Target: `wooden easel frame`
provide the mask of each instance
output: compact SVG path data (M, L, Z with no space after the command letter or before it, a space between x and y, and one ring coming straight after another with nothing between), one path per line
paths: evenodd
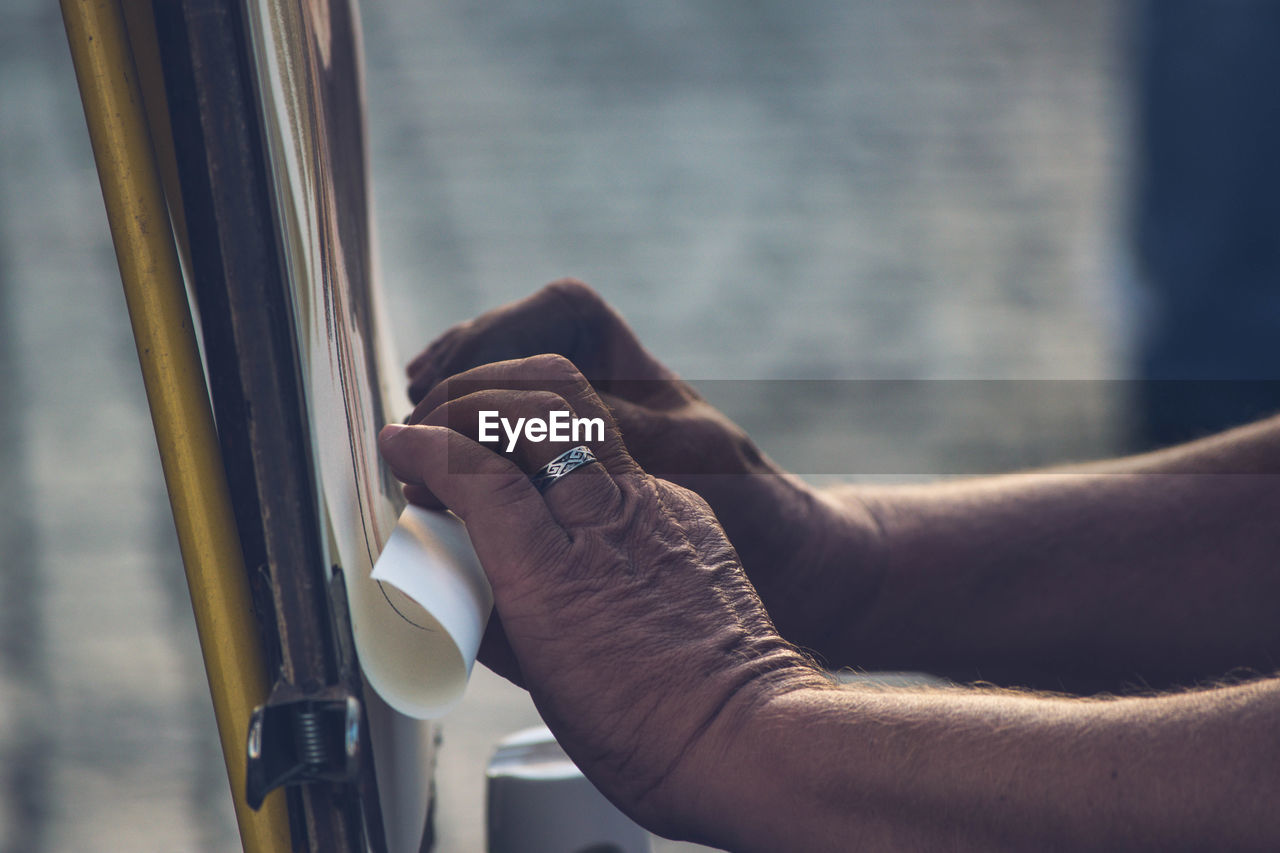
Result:
M243 848L248 852L385 850L367 726L361 719L359 773L345 782L316 782L271 793L256 813L246 803L246 741L251 712L274 697L335 689L362 700L350 636L341 583L327 583L293 322L276 238L244 25L237 0L185 0L152 4L147 0L60 0L112 233L183 559ZM205 358L202 362L179 258L179 245L189 268L200 312Z

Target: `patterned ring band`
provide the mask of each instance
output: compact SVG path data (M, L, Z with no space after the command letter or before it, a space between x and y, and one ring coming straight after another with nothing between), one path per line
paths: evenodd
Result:
M598 461L592 451L586 446L578 446L561 454L530 476L531 481L540 493L545 493L551 485L573 471L585 465Z

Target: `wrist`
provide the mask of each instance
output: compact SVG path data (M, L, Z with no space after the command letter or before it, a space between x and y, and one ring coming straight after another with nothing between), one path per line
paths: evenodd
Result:
M739 851L793 849L797 802L809 786L802 742L813 709L827 701L839 688L812 669L812 677L745 693L731 702L708 730L696 763L690 763L690 778L697 778L686 790L682 830L678 837L720 849Z
M776 506L791 507L771 520L759 519L760 526L774 531L775 540L769 571L748 571L782 636L821 656L828 665L836 667L850 664L847 637L873 606L883 573L880 527L871 511L850 492L836 494L815 488L793 476L784 474L772 479Z
M670 837L730 850L756 849L741 842L758 816L751 813L760 808L769 808L779 766L770 758L800 722L799 711L807 704L804 698L840 689L827 674L793 651L788 652L794 663L751 680L728 698L672 774L668 788L669 820L659 831ZM759 849L782 849L765 845Z

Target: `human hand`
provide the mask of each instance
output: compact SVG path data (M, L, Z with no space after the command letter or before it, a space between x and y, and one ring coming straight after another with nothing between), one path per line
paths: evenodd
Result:
M648 473L694 490L711 505L773 618L788 638L820 650L833 621L848 618L853 604L869 598L876 581L865 567L846 571L867 540L865 519L787 474L757 448L747 435L642 347L627 323L591 289L575 280L557 281L524 300L499 308L450 329L409 363L410 394L417 407L408 422L417 423L451 397L465 392L479 380L502 388L505 368L498 362L555 352L572 362L609 407L633 457ZM840 589L840 595L814 595L822 589ZM450 390L449 376L463 387ZM832 583L833 573L842 573L839 583Z
M384 428L380 449L414 501L443 503L463 519L491 584L504 636L489 633L480 660L526 685L546 722L585 775L628 814L661 834L713 840L724 815L705 813L710 786L731 783L718 768L725 751L743 748L734 737L754 709L788 691L827 684L819 672L776 633L713 512L697 494L646 473L628 451L607 406L570 362L559 356L543 355L493 366L492 384L472 374L468 393L422 412L414 426ZM571 445L523 438L506 454L478 442L479 412L490 409L507 418L549 418L552 412L603 420L603 440L589 442L599 461L573 471L540 493L527 477Z

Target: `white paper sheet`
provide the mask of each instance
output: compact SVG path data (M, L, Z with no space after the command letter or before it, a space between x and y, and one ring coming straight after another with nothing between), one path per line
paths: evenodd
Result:
M294 297L321 493L326 512L334 561L344 568L358 655L368 680L394 710L420 719L439 715L461 695L489 608L489 591L461 524L451 516L410 510L398 529L399 488L383 466L375 444L379 427L410 407L403 391L386 381L400 372L383 361L391 348L378 328L383 309L370 257L362 267L345 244L337 220L351 211L335 211L334 187L326 180L335 168L326 145L326 104L315 81L333 70L324 67L333 51L326 3L302 7L282 0L249 3L281 227ZM393 542L391 557L379 564L378 580L373 579L374 561Z
M370 670L370 682L392 706L411 716L434 717L443 714L462 697L492 606L492 592L459 521L443 513L407 506L374 568L372 579L379 582L388 602L404 619L396 625L369 638L367 645L399 642L412 643L413 654L402 654L399 647L370 649L382 663L376 677L385 680L379 684Z
M400 371L385 360L393 349L379 329L384 310L374 271L362 105L358 22L354 1L252 0L246 4L286 268L291 287L316 462L317 488L328 530L328 559L343 568L357 653L365 679L391 709L368 697L382 808L392 851L417 851L430 801L433 729L414 720L442 714L462 693L488 612L488 589L461 524L451 516L414 511L396 528L403 496L381 460L375 443L378 429L409 408L405 392L388 380ZM379 565L381 583L372 577L375 561L388 545L392 555Z

